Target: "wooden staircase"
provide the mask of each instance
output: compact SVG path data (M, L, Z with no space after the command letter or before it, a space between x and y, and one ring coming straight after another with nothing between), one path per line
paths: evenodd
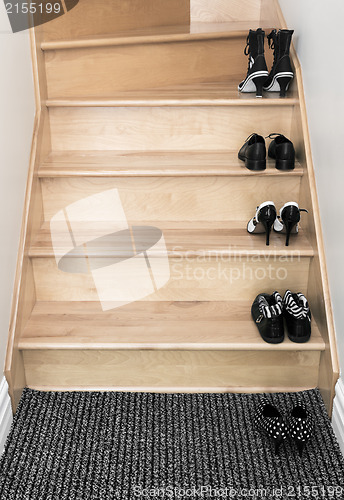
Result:
M238 95L237 84L246 72L247 61L243 54L248 28L286 26L276 0L80 0L77 6L60 18L37 28L31 34L37 110L13 302L5 371L15 409L24 386L42 390L196 391L292 391L319 386L330 413L338 371L336 345L308 131L300 65L293 49L291 53L296 76L286 99L272 93L257 100L254 95ZM145 299L103 312L91 274L68 274L57 267L49 224L55 214L72 203L113 188L118 190L130 226L155 226L163 231L172 275L167 284ZM249 313L252 301L259 292L284 291L288 288L306 293L313 313L312 338L306 345L286 341L274 346L262 341ZM269 160L265 172L251 172L237 159L237 151L252 131L266 136L273 132L283 133L294 142L298 160L294 172L279 172ZM303 219L300 234L285 248L283 236L275 234L267 248L263 236L247 234L245 225L260 202L272 199L278 208L291 199L310 211ZM127 259L128 247L113 248L110 255ZM96 259L106 262L109 252L100 247L95 250ZM158 252L152 257L160 262Z

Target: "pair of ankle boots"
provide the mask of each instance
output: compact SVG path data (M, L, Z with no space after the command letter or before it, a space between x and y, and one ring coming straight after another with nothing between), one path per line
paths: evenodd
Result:
M293 30L272 30L267 37L269 46L274 52L274 58L272 68L268 71L264 53L264 43L265 33L260 27L256 30L250 30L247 39L247 44L243 53L249 57L248 68L246 78L239 84L238 89L241 92L256 92L256 97L262 97L263 90L269 92L280 92L280 97L285 97L291 81L294 75L291 64L289 53Z

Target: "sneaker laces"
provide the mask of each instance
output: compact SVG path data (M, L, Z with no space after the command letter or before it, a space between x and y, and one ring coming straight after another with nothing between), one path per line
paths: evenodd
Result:
M298 293L293 295L288 289L285 293L283 301L285 310L289 313L296 319L301 319L305 318L309 316L310 310L308 302L306 298L302 293ZM296 296L296 299L293 297Z
M265 297L261 295L258 300L259 309L261 314L262 315L266 318L271 318L280 316L282 314L283 306L283 300L280 294L276 291L272 294L273 298L276 304L270 305Z

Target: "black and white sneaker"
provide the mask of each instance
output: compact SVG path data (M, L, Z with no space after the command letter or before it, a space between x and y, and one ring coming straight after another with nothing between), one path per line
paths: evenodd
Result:
M279 30L278 33L275 29L267 36L269 47L274 50L274 58L273 65L267 79L266 80L263 87L264 91L273 92L280 92L280 97L284 97L294 76L290 59L290 47L292 36L294 32L293 30Z
M264 53L264 41L265 33L260 27L256 30L250 30L247 39L247 43L243 53L249 57L248 68L246 77L238 86L238 91L245 93L256 92L256 97L262 97L262 92L264 83L269 74L266 63Z
M273 201L267 201L262 203L257 207L255 216L249 220L247 226L247 230L250 234L257 233L266 233L266 244L268 247L269 243L271 229L275 222L277 217L277 213L275 205Z
M287 423L290 437L295 441L301 457L305 445L309 440L313 434L314 426L314 422L310 412L307 407L302 401L298 401L291 412Z
M309 341L311 334L311 311L306 297L301 293L293 293L288 290L285 293L283 300L283 310L288 332L288 336L292 342L303 343Z
M272 344L277 344L283 342L284 338L283 307L283 303L281 295L276 291L271 295L264 293L259 294L254 301L251 308L251 314L262 338L266 342Z
M283 417L280 413L278 409L274 406L263 396L258 403L256 412L254 418L254 423L258 429L262 431L274 442L275 448L275 454L277 454L279 447L284 440L288 437L288 431L286 423Z

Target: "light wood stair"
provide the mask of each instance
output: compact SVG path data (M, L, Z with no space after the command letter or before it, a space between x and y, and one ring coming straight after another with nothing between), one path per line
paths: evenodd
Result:
M285 100L273 93L256 100L254 95L237 93L237 84L246 72L247 60L242 53L249 28L285 26L276 0L100 0L96 5L90 0L80 0L77 6L61 18L36 28L31 34L37 108L9 336L6 371L14 409L24 386L44 390L93 390L221 392L293 391L319 386L330 413L338 367L333 322L299 62L292 50L295 78ZM74 202L116 188L131 230L159 227L164 237L170 270L170 281L143 299L103 312L91 273L65 273L56 262L62 257L71 270L85 254L82 245L68 256L62 232L51 244L51 218ZM306 293L313 313L312 338L307 344L295 344L288 339L274 346L263 342L250 316L251 303L259 292L289 289ZM296 169L290 172L277 171L270 159L265 172L251 172L238 160L237 151L251 132L284 134L294 142L297 154ZM268 248L263 235L248 235L246 225L259 203L272 198L278 208L292 199L310 211L303 216L300 233L285 248L283 235L273 234ZM126 236L113 235L88 247L88 257L103 263L131 257L132 247ZM158 246L149 256L159 268L166 253ZM97 225L87 222L84 234L97 235Z

